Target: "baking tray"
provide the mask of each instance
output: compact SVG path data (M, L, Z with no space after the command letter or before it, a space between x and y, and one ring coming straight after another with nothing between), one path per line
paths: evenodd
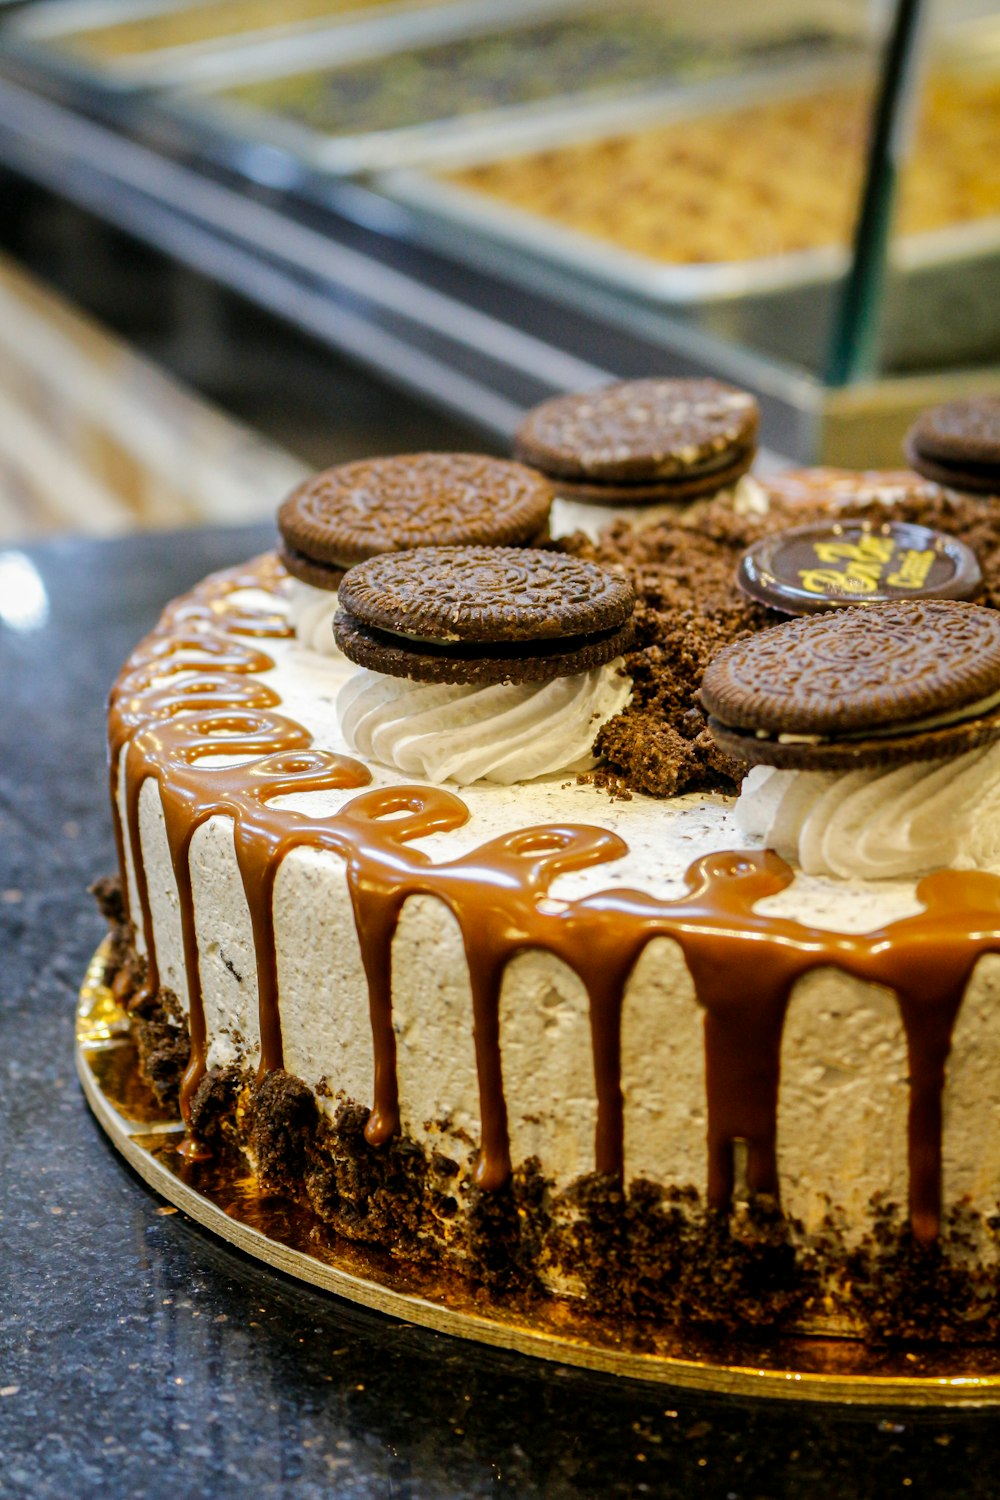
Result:
M53 63L61 71L84 74L90 82L98 78L114 89L197 87L217 88L294 72L336 61L345 62L384 54L424 42L460 36L499 23L487 0L359 0L340 13L303 20L286 20L287 11L275 6L273 26L221 34L205 40L103 58L73 45L74 39L113 23L157 19L199 8L192 0L130 0L123 5L110 0L44 0L11 20L3 29L4 49L35 63ZM504 0L503 21L515 25L521 15L541 16L575 8L581 0Z
M822 64L723 80L702 88L664 92L602 114L592 111L563 116L552 130L534 122L498 123L490 141L471 133L462 141L434 140L423 158L377 174L373 184L380 193L408 211L414 234L473 265L501 268L514 279L534 286L546 271L569 273L551 284L557 295L584 305L587 288L618 294L630 301L684 319L717 336L814 369L822 369L835 297L851 260L849 248L828 246L736 263L670 264L656 261L444 180L439 173L705 114L858 80L858 71ZM1000 216L892 240L882 342L884 367L901 372L995 359L1000 340Z
M303 124L225 94L218 77L195 84L160 101L171 116L217 138L278 148L316 172L340 176L366 175L404 165L426 164L458 152L490 152L499 139L507 149L539 140L554 144L577 137L582 126L596 133L623 128L639 111L664 98L666 76L639 83L558 96L528 104L513 104L405 127L338 135ZM501 17L489 0L460 0L432 17L423 15L419 36L414 15L406 38L399 30L372 42L365 61L398 53L409 46L461 40L484 34L508 35L566 15L607 14L604 0L525 0L505 5ZM316 35L291 39L283 49L241 57L239 77L234 66L225 86L274 81L313 71L334 58L320 49ZM684 82L683 65L669 97L700 99L703 91L738 86L739 55L733 54L709 81ZM785 47L778 72L787 73L800 60L793 47ZM831 27L827 30L832 41L839 42L839 33ZM350 61L363 60L359 52Z

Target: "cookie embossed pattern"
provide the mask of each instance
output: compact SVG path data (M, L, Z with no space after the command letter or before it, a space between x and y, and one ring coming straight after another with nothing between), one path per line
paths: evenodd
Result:
M998 1322L990 1166L999 1149L980 1119L980 1074L991 1051L993 970L976 962L1000 947L1000 882L981 872L942 871L906 889L839 888L800 877L775 853L739 851L729 803L713 797L607 804L591 786L542 779L510 796L481 782L456 793L415 783L348 753L329 702L332 665L290 642L283 571L270 559L212 580L173 605L126 665L111 700L112 775L127 910L119 911L116 983L163 1098L178 1090L191 1154L238 1149L249 1156L263 1185L309 1205L328 1235L384 1247L402 1262L445 1265L496 1300L561 1298L616 1327L703 1323L715 1327L995 1339ZM167 1039L185 1062L182 1080L157 1067Z
M301 642L327 656L336 654L332 630L339 586L347 567L379 554L432 545L526 545L545 538L553 490L543 476L523 465L482 455L425 453L353 462L320 472L295 489L279 509L277 520L281 539L279 555L292 580L290 619Z
M509 785L552 774L593 769L593 743L600 729L628 703L632 690L621 656L631 645L634 593L628 581L594 565L562 554L526 548L439 547L377 557L351 570L342 586L334 636L347 659L363 668L344 683L337 696L338 719L348 747L407 774L466 784L484 779Z
M927 478L960 491L996 496L1000 490L1000 397L983 396L944 404L926 411L912 427L905 440L906 457L916 471Z
M595 540L601 528L622 517L641 528L678 515L693 502L715 495L728 495L734 504L752 509L761 503L762 493L749 472L755 453L760 414L756 400L748 393L712 379L651 379L618 382L595 391L552 398L530 411L516 431L516 455L548 476L556 492L551 515L552 534L559 537L578 530Z

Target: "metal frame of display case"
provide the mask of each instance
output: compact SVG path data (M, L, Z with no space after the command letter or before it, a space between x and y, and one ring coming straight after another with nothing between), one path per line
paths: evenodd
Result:
M422 229L419 216L364 185L318 172L275 145L239 140L157 108L151 94L105 89L88 77L10 52L0 55L0 165L70 202L262 307L393 384L501 439L509 438L525 409L555 393L645 374L713 374L754 390L761 402L763 443L793 459L839 461L863 454L869 462L892 461L911 411L948 395L956 380L969 391L969 374L881 382L831 389L809 373L708 334L606 287L581 285L570 270L540 265L530 282L508 273L502 248L474 263ZM875 427L893 431L893 445L881 453L873 441Z

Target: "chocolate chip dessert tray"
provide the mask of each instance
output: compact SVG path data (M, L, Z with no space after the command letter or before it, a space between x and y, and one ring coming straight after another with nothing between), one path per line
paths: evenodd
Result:
M629 244L628 212L641 211L664 236L676 232L675 212L656 217L648 194L632 176L617 205L605 204L598 233L589 231L573 211L558 215L491 188L503 175L551 152L553 178L560 176L567 196L573 193L573 158L591 180L602 171L598 156L619 141L674 127L716 132L727 116L818 103L859 87L858 59L851 65L830 63L788 66L565 113L555 120L498 122L487 140L472 130L428 144L422 160L379 173L376 188L409 211L418 234L474 264L499 266L518 281L536 285L541 274L568 302L586 303L589 294L611 291L639 303L692 319L709 331L809 365L824 348L833 299L847 269L854 211L860 199L863 153L846 163L858 174L837 243L809 244L773 253L738 243L730 221L695 258L684 259L684 245L651 253ZM1000 210L917 229L905 224L890 246L890 288L883 332L884 360L890 369L929 366L945 360L993 357L1000 318ZM714 205L726 208L731 221L765 225L775 204L727 199L710 172L705 170L694 218L708 220ZM774 201L799 199L804 220L813 217L825 171L815 160L800 176L773 166ZM1000 92L1000 78L983 70L971 86ZM964 69L947 104L963 114ZM761 150L750 171L770 170L773 152ZM607 169L612 185L628 175L612 163ZM962 166L958 149L948 157L956 175ZM657 170L664 193L670 188L667 173ZM673 200L692 198L680 183ZM905 190L908 167L899 178Z

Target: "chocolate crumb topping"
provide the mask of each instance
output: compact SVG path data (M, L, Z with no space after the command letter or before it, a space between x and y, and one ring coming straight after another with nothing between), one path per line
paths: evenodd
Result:
M767 516L737 516L726 502L710 502L684 524L664 523L636 531L621 521L604 531L596 543L578 533L563 542L565 549L632 579L636 592L636 644L624 660L635 686L631 703L602 729L595 746L605 763L591 777L616 796L633 790L664 798L691 791L735 791L745 768L713 744L697 697L707 663L724 646L776 623L781 616L741 596L735 582L736 564L743 551L762 537L830 515L827 507L773 499ZM975 500L941 493L904 500L888 509L876 502L837 505L837 517L908 521L959 537L975 552L984 577L978 603L1000 609L1000 500Z

